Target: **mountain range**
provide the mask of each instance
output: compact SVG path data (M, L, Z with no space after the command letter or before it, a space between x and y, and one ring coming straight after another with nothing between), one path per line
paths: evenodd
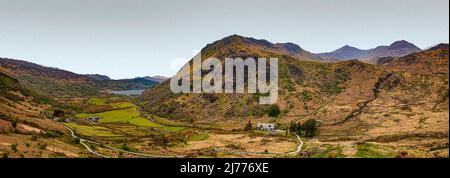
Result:
M397 41L387 46L379 46L372 49L364 50L347 45L331 52L321 53L312 53L302 48L296 44L288 42L286 43L271 43L266 40L252 38L248 38L237 35L233 35L208 45L202 50L207 51L213 51L221 46L228 46L232 45L237 46L246 46L245 48L263 49L266 51L279 54L286 55L302 60L312 61L333 62L338 62L340 61L357 59L365 62L376 63L379 58L386 57L401 57L413 53L423 51L419 47L407 41L403 40ZM234 55L240 55L245 49L234 48L229 51L224 51L224 49L215 52L220 53L230 53Z
M121 79L124 80L143 79L159 83L161 83L170 78L164 76L156 75L157 76L152 76L138 77L131 79ZM103 81L108 81L112 80L111 78L105 75L95 74L87 74L85 75L96 80Z
M112 80L107 76L96 74L90 74L86 75L78 74L68 71L56 68L43 66L25 61L5 58L0 58L0 71L15 78L23 85L45 95L66 96L74 96L95 95L102 90L126 90L145 89L153 86L161 82L164 78L158 75L156 78L150 77L139 77L131 79Z
M422 51L421 49L413 44L404 40L400 40L402 41L397 41L388 46L379 46L372 49L364 50L354 47L347 45L336 50L331 52L314 54L319 57L328 59L349 60L358 59L364 61L373 62L371 63L376 63L377 59L384 57L399 57L407 55L413 53Z

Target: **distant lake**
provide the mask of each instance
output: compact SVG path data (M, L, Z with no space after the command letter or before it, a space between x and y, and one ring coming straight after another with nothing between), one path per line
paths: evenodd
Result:
M145 90L125 90L121 91L108 91L108 93L122 95L130 96L133 95L139 95Z

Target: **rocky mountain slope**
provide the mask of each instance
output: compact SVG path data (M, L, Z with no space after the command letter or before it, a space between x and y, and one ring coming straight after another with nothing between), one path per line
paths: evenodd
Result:
M207 45L201 52L204 59L212 56L222 59L226 57L279 57L279 92L280 96L277 104L283 113L275 119L270 121L284 125L294 122L302 122L308 119L314 119L320 122L320 136L326 137L341 136L345 138L368 139L401 139L413 137L442 138L448 138L448 49L438 47L385 61L379 65L365 63L355 60L332 63L315 62L311 61L311 53L303 51L300 55L278 45L262 40L257 40L234 35ZM258 94L173 94L170 90L168 81L143 93L140 99L145 103L144 109L158 116L176 120L188 121L196 123L209 123L221 125L232 121L244 123L249 119L261 119L268 118L269 106L258 104ZM384 48L395 49L405 42L400 42ZM383 50L385 54L398 55L399 53L390 53ZM243 126L243 124L234 126L235 130Z

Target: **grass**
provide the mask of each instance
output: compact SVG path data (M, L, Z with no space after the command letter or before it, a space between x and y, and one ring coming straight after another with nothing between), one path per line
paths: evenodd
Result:
M358 150L356 154L356 157L361 158L392 158L396 156L393 154L391 149L381 146L373 144L367 143L365 143L357 146Z
M183 127L166 126L163 125L161 128L162 130L170 132L179 132L185 130L185 128Z
M119 122L126 123L142 127L148 127L159 128L162 130L170 132L177 132L181 131L185 129L184 127L174 126L169 126L158 124L140 116L140 112L138 111L138 107L132 103L128 102L121 102L121 97L110 97L106 98L96 97L88 99L87 103L93 105L108 105L115 109L115 110L98 113L93 114L81 113L76 115L76 117L81 118L85 118L93 116L96 116L100 118L99 123L115 123Z
M210 136L206 133L200 133L202 134L198 134L191 136L190 140L193 141L203 141L208 139L209 137Z
M112 132L111 130L105 127L97 126L91 126L79 125L71 123L64 124L75 130L75 132L79 133L79 134L87 136L104 137L113 137L122 136Z
M138 117L138 118L131 119L128 123L139 126L146 127L162 127L162 126L156 123L150 121L146 119Z
M118 103L114 103L112 104L117 104L116 107L127 107L124 109L119 109L111 111L101 112L103 113L87 114L85 113L77 114L76 117L81 118L85 118L93 116L101 117L100 118L99 122L102 123L115 123L120 122L132 124L137 126L146 127L150 127L159 128L165 131L172 132L178 132L184 130L184 127L176 127L161 125L153 122L145 118L140 117L140 113L137 109L137 108L134 104L127 102L122 102ZM99 100L94 100L98 103Z
M138 152L138 148L137 150L136 146L137 148L137 144L131 143L124 144L122 143L120 144L110 144L109 146L120 149L127 151Z
M97 105L106 105L107 99L105 98L90 98L87 102L88 104Z
M345 158L345 155L342 154L342 147L336 146L328 146L326 149L326 150L319 154L314 156L316 158Z
M115 103L111 103L110 105L114 108L117 109L121 109L128 108L136 106L135 105L129 102L119 102Z
M118 108L116 109L122 108L126 108L135 106L131 103L127 102L117 102L122 98L118 97L110 97L106 98L98 97L93 97L88 100L87 103L93 105L110 105L114 108Z
M160 117L154 116L154 120L158 123L164 125L176 126L183 127L181 126L186 126L186 124L184 123L182 123L166 119Z
M140 117L140 114L136 107L130 107L132 108L120 109L111 111L101 112L103 113L87 114L83 113L81 114L77 114L76 117L81 118L86 118L91 116L95 116L100 117L99 123L108 123L123 122L128 123L139 126L148 127L161 127L161 125L155 123L150 121L150 120Z

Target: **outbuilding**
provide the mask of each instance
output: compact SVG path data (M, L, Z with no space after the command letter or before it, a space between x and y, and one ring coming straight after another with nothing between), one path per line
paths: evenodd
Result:
M276 127L277 126L273 123L258 123L257 125L257 129L259 130L272 131L272 132L275 131Z

